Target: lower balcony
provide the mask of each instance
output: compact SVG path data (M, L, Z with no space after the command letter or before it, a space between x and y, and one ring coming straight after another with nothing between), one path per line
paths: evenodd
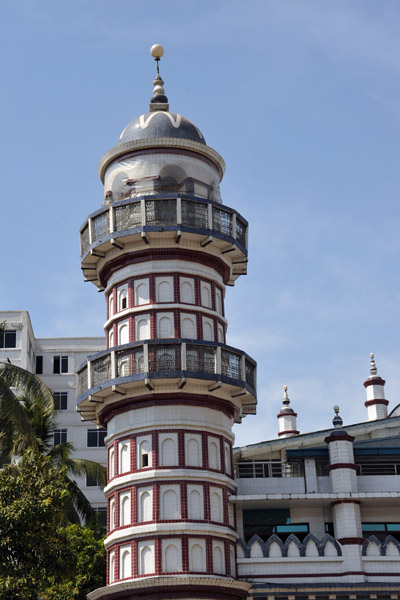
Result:
M158 382L165 384L165 380L176 383L177 389L183 389L188 382L202 384L210 393L219 390L233 399L243 397L241 402L242 414L254 414L256 405L256 362L242 351L220 343L178 339L164 340L152 340L132 343L105 350L93 356L78 369L77 404L78 409L85 418L91 420L95 412L92 404L102 403L106 397L113 393L127 393L135 387L145 386L149 390L154 389Z

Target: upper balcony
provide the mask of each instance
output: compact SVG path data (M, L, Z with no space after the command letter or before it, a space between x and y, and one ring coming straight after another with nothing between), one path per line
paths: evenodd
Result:
M192 249L196 243L200 250L222 257L230 272L226 282L232 285L238 276L247 272L247 248L248 222L235 211L216 202L185 194L167 194L137 197L113 203L94 212L85 222L80 230L82 269L86 280L94 282L98 287L102 287L99 271L103 264L106 253L110 251L118 252L129 246L135 250L147 244L154 243L165 245L186 244Z
M132 393L139 395L153 390L157 391L159 384L165 393L165 385L172 385L174 390L180 390L194 382L198 393L211 393L217 391L219 396L229 399L242 410L238 415L237 420L243 415L256 413L256 363L244 352L221 343L176 339L167 340L163 339L131 343L106 350L95 355L78 370L77 404L83 417L88 420L97 420L96 408L107 402L109 397L116 398Z

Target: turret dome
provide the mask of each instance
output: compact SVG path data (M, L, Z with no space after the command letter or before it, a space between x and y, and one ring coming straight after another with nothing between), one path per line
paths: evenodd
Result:
M189 140L206 145L205 138L199 129L190 121L181 115L162 110L146 113L136 118L127 125L120 136L118 144L139 140L159 138L176 138Z

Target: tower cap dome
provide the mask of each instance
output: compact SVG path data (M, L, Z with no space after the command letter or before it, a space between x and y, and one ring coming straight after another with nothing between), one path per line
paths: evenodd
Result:
M129 123L121 133L118 144L129 142L136 140L142 140L158 138L176 138L189 140L206 145L205 138L199 129L190 121L181 115L162 110L142 114Z

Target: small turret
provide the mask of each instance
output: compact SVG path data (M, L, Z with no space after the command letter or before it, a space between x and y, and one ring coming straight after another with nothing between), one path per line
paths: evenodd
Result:
M297 416L292 407L290 407L290 402L287 391L288 388L285 384L284 389L283 405L277 416L279 420L279 430L278 434L280 438L292 437L300 434L297 428L297 424L296 420Z
M366 389L367 400L366 400L365 405L367 409L368 416L367 420L370 421L387 418L388 414L387 407L389 402L385 397L384 389L385 381L381 377L377 375L377 369L374 358L374 354L370 353L370 375L366 381L363 384Z

